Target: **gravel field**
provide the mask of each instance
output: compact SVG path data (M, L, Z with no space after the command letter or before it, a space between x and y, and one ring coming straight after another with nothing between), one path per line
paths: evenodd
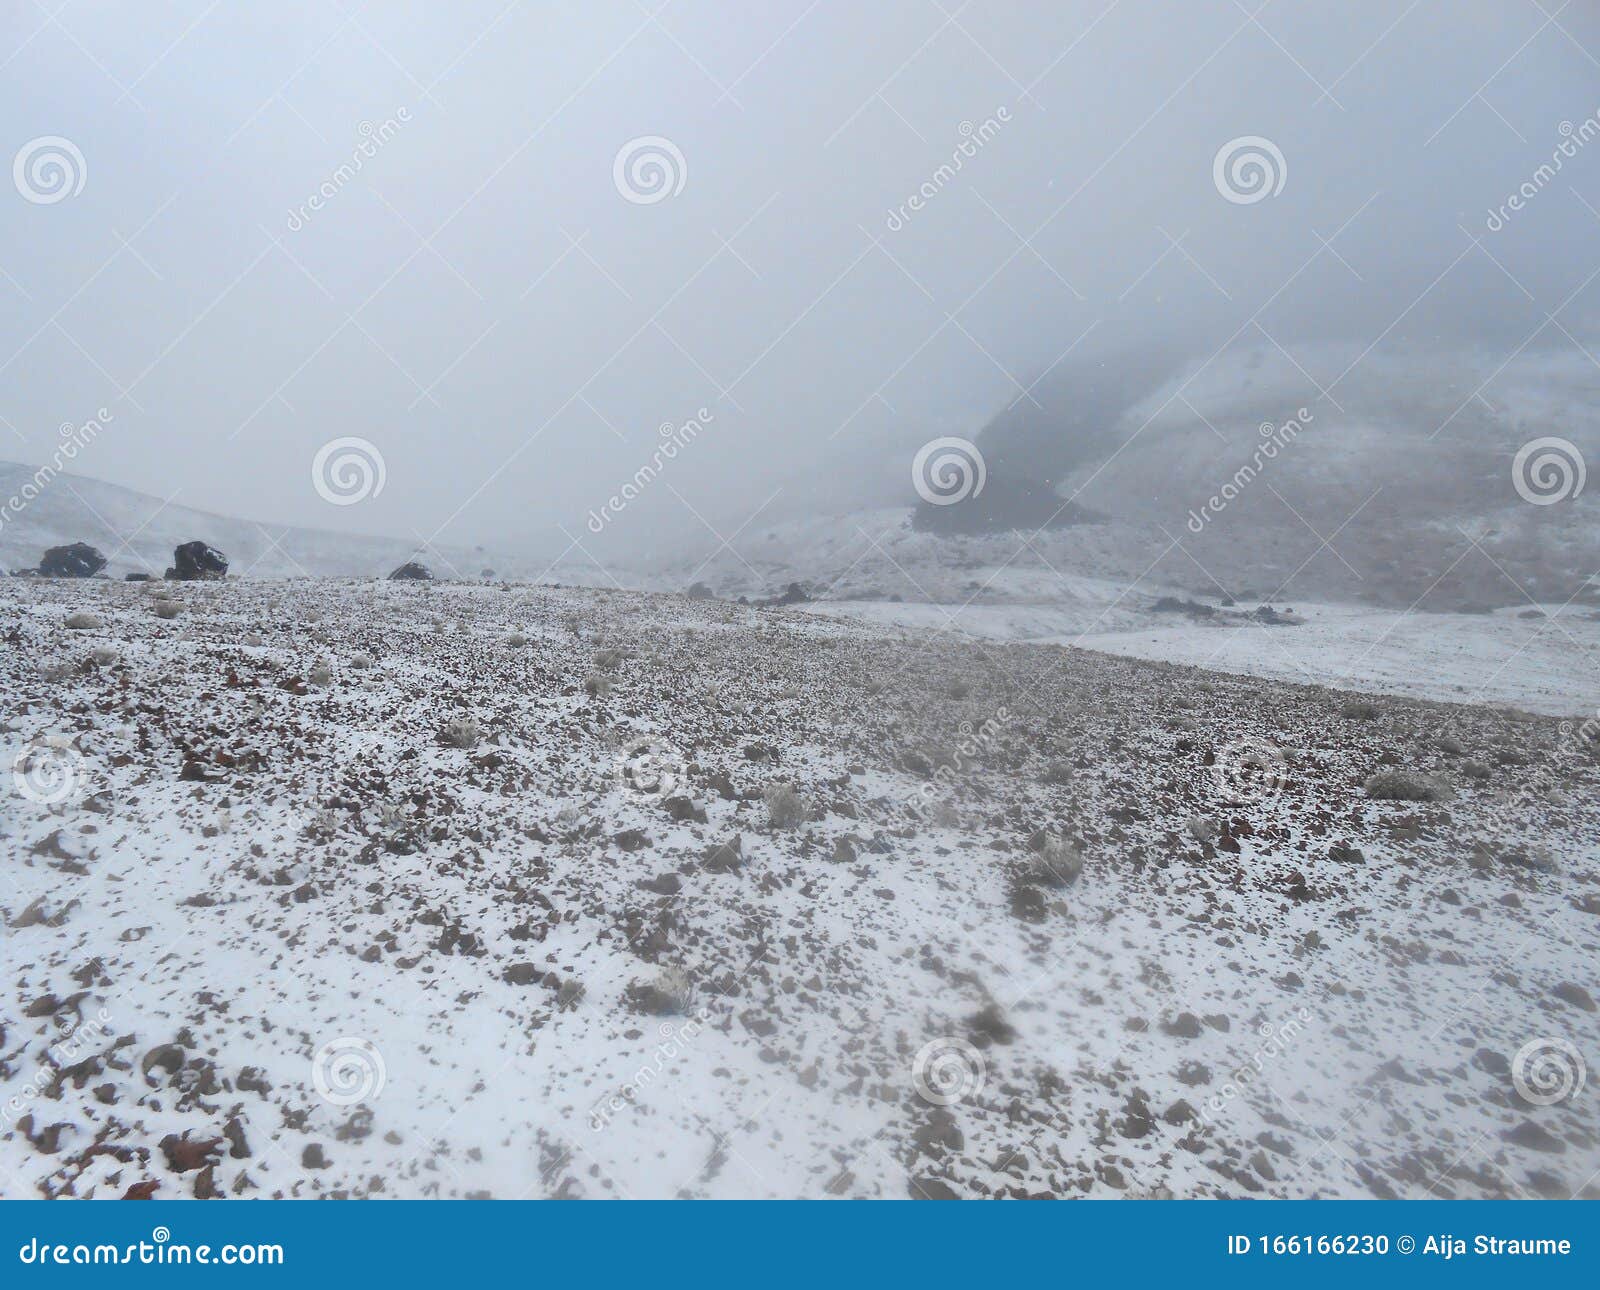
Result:
M1600 1050L1600 761L1573 723L1506 710L1346 692L1046 645L976 640L674 596L541 587L308 580L171 584L0 581L0 689L7 770L0 841L0 1187L6 1196L962 1196L1600 1196L1600 1095L1586 1075Z

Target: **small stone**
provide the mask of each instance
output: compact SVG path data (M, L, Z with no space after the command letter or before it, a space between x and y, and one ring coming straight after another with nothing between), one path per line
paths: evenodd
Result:
M1553 989L1552 993L1564 1002L1585 1012L1592 1013L1596 1011L1596 1004L1587 990L1576 983L1564 982Z

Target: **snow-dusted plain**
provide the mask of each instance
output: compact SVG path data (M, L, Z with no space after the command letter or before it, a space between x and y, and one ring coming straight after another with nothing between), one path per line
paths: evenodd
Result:
M883 602L825 602L815 612L987 639L1081 646L1110 653L1268 678L1459 703L1501 705L1538 713L1587 719L1600 713L1600 614L1590 605L1546 605L1474 615L1334 604L1294 604L1295 626L1268 625L1248 619L1242 612L1207 619L1148 612L1152 594L1131 594L1107 581L1099 596L1079 594L1056 601L966 605Z
M1064 648L646 594L515 586L304 581L166 585L12 579L0 584L6 786L0 853L0 1188L7 1196L1600 1196L1600 1015L1600 761L1574 723L1504 709L1377 697ZM1432 777L1446 801L1375 801L1362 783L1392 768Z

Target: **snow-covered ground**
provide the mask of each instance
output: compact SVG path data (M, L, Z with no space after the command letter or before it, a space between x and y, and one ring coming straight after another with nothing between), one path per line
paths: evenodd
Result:
M1098 596L1083 593L1080 587L1069 603L955 604L831 601L815 611L864 621L989 639L1072 645L1131 657L1180 663L1223 672L1451 702L1501 705L1544 714L1587 718L1600 713L1600 617L1591 607L1551 605L1483 614L1449 614L1329 604L1294 604L1299 626L1267 625L1236 615L1196 618L1182 614L1149 612L1154 597L1102 581Z
M1378 698L1076 650L664 596L523 586L238 582L171 586L13 580L0 583L0 686L8 767L0 857L0 1189L7 1195L307 1196L1600 1195L1600 1091L1577 1077L1600 1055L1600 772L1588 742L1557 720L1492 709ZM1429 777L1445 801L1380 801L1362 783L1384 767Z
M1600 622L1592 609L1556 606L1480 615L1401 612L1335 605L1294 606L1306 623L1292 628L1262 626L1211 627L1201 624L1096 635L1084 642L1087 647L1127 656L1181 662L1215 670L1453 702L1502 705L1539 713L1587 718L1600 713Z

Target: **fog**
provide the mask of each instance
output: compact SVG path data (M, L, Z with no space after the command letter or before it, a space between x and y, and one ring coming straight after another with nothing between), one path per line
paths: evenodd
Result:
M1600 1199L1600 524L1586 466L1600 451L1600 11L1573 0L601 0L597 3L0 0L0 112L12 183L0 196L0 1198L1428 1199L1430 1231L1450 1199ZM1257 1253L1386 1255L1388 1236L1298 1236L1265 1225ZM183 1263L190 1235L177 1223L137 1246ZM1538 1240L1569 1242L1563 1207Z
M1052 371L1159 349L1196 364L1235 344L1349 342L1356 352L1471 348L1497 362L1525 343L1560 345L1584 333L1593 311L1589 275L1600 187L1575 138L1568 171L1518 210L1492 217L1600 104L1600 22L1589 6L1473 3L1087 3L669 4L217 7L189 0L161 7L5 5L0 113L19 166L31 140L63 138L82 156L63 199L45 186L0 203L3 457L42 461L64 425L110 410L115 419L73 469L195 507L288 523L452 541L559 547L657 451L660 425L703 427L602 537L623 556L820 508L909 503L909 457L934 435L971 435ZM311 484L317 450L342 435L369 439L384 459L384 489L358 506L329 506ZM1213 164L1230 140L1266 138L1282 157L1265 198L1221 193ZM1311 399L1344 373L1306 370ZM642 138L665 168L625 155Z

